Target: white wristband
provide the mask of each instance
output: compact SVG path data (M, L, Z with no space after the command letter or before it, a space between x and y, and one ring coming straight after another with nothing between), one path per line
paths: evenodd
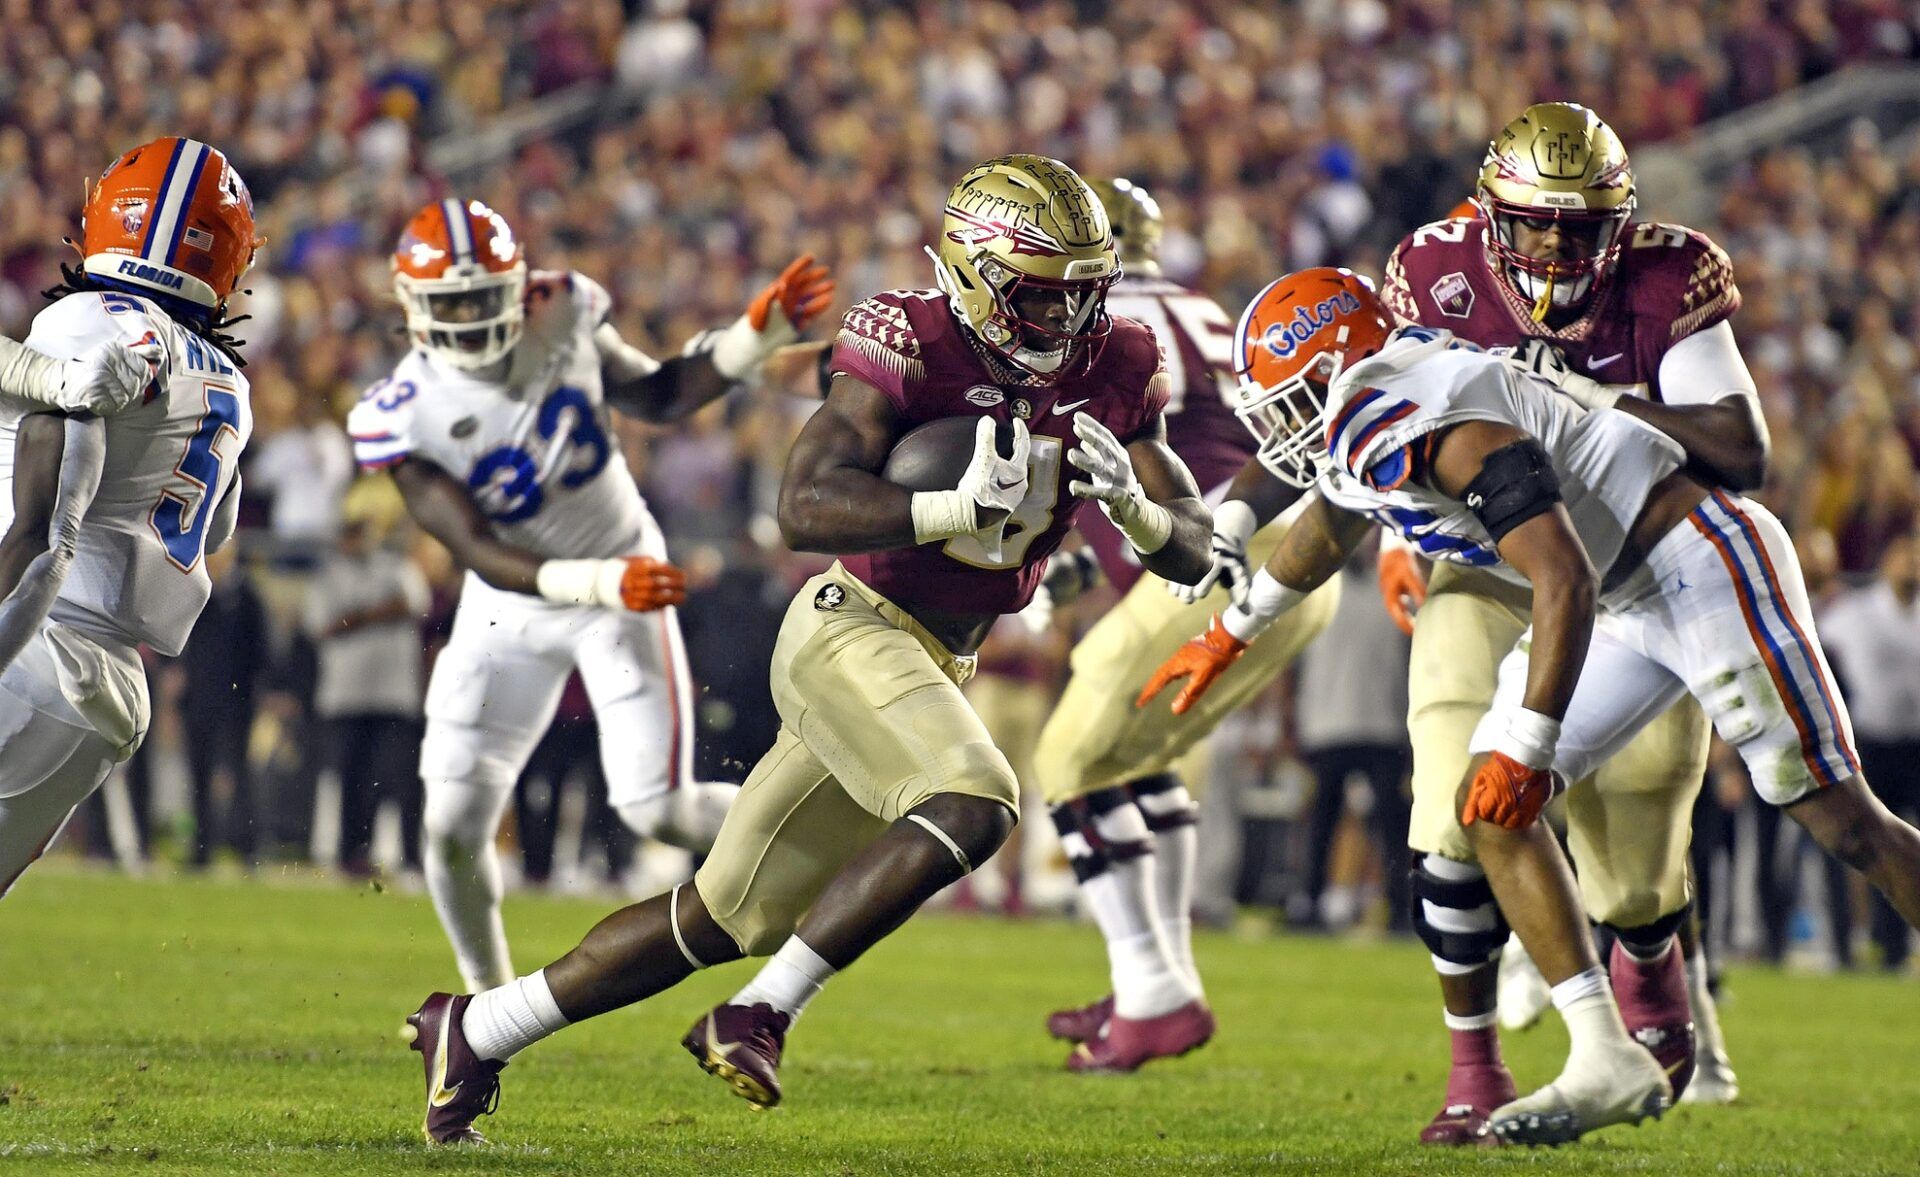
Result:
M627 563L625 559L561 559L543 561L536 574L536 588L542 598L566 605L598 605L608 607L623 607L623 598L620 590Z
M66 366L62 361L0 335L0 391L46 406L59 407L66 377Z
M1562 726L1561 721L1523 707L1514 707L1503 716L1503 731L1494 743L1494 749L1531 768L1546 769L1551 767Z
M1222 623L1227 632L1240 641L1249 642L1281 615L1295 607L1310 594L1281 583L1263 567L1254 576L1249 586L1246 605L1230 607L1222 616Z
M1623 394L1624 386L1607 385L1578 374L1569 373L1561 387L1564 393L1585 409L1595 411L1613 407Z
M1236 499L1227 499L1214 509L1212 531L1217 535L1233 540L1243 549L1258 529L1258 521L1252 508L1246 502Z
M1164 547L1170 538L1173 527L1173 517L1168 509L1141 494L1125 501L1121 508L1107 507L1108 516L1127 538L1136 551L1143 555L1150 555Z
M799 338L776 302L769 307L767 324L763 329L755 331L747 315L743 314L726 328L701 333L689 343L685 354L707 353L715 369L729 381L748 380L777 348Z
M969 494L956 490L913 492L910 507L916 545L951 539L978 530L976 503Z

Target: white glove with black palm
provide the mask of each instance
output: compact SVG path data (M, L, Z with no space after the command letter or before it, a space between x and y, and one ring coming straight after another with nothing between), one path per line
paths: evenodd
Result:
M1249 504L1236 499L1228 499L1213 512L1213 528L1210 550L1211 565L1207 573L1195 584L1187 585L1169 581L1166 586L1170 594L1184 603L1191 604L1206 596L1217 584L1225 585L1233 605L1245 605L1252 574L1247 557L1247 545L1257 528L1257 521Z
M1545 339L1529 338L1509 348L1497 348L1492 351L1514 367L1552 385L1589 411L1612 407L1622 394L1619 388L1603 384L1587 376L1574 371L1561 351Z
M915 492L910 503L916 544L949 539L979 531L978 513L980 508L1013 512L1028 493L1030 476L1029 463L1031 437L1023 420L1013 420L1013 454L1001 458L996 445L996 424L992 417L981 417L976 428L976 442L972 458L954 490Z

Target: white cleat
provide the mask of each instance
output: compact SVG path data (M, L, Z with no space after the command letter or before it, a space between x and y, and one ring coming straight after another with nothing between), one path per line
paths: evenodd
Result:
M1499 960L1497 1002L1499 1022L1502 1028L1511 1031L1526 1030L1537 1023L1551 1003L1551 989L1516 935L1511 934Z
M1696 1069L1691 1082L1681 1096L1679 1102L1689 1104L1714 1105L1727 1105L1735 1102L1739 1095L1739 1086L1736 1074L1723 1051L1708 1052L1704 1047L1699 1049L1696 1058Z
M1615 1124L1635 1123L1662 1116L1672 1103L1671 1085L1661 1068L1645 1050L1625 1039L1619 1047L1597 1048L1569 1058L1567 1067L1553 1083L1493 1111L1488 1129L1505 1144L1556 1145L1571 1143L1586 1133Z

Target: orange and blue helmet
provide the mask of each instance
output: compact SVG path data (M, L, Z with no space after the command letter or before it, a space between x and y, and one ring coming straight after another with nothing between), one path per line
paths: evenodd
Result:
M1326 458L1326 410L1329 387L1345 369L1384 346L1393 328L1393 319L1368 280L1345 268L1315 267L1284 276L1264 288L1243 312L1235 332L1236 413L1258 442L1257 458L1277 479L1302 489L1312 486Z
M408 223L390 260L396 293L405 310L409 334L415 343L457 368L482 369L507 355L517 343L523 327L527 269L521 245L504 217L480 201L449 197L423 206Z
M222 152L196 140L164 136L126 152L90 187L82 212L82 268L90 276L181 300L216 313L238 287L264 240L255 233L253 201L245 183Z

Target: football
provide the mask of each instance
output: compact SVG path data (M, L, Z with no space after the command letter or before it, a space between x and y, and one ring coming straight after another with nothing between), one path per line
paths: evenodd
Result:
M890 453L881 475L885 480L914 491L935 491L955 488L968 466L973 454L978 417L967 416L942 418L916 427L901 437ZM1011 424L1002 421L996 428L996 446L1001 455L1010 457L1013 451L1013 432Z

